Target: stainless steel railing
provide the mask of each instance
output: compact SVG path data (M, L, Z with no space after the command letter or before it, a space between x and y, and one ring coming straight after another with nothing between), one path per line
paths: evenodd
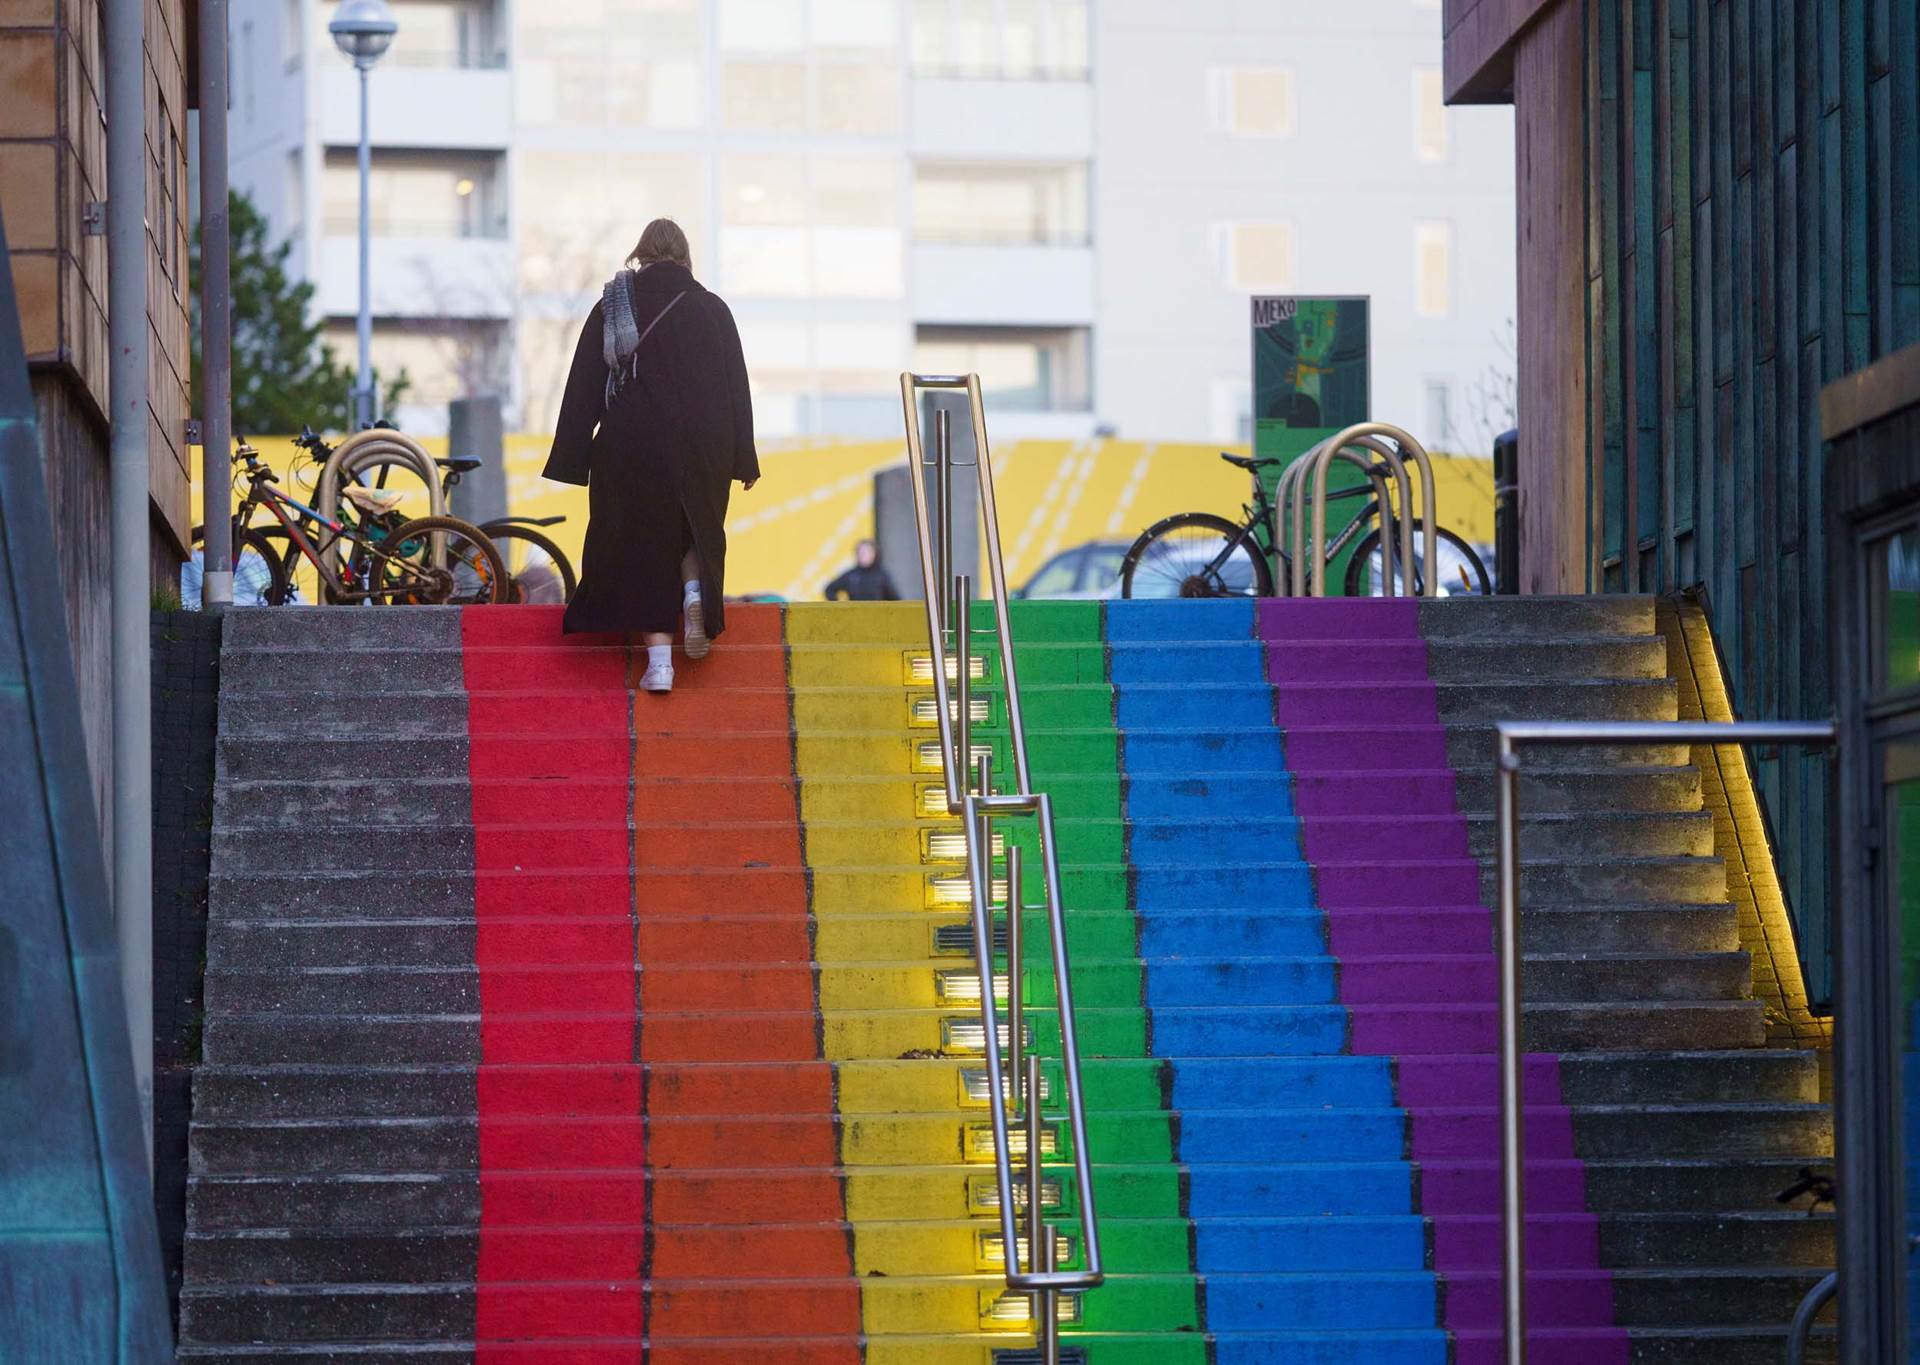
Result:
M1498 800L1497 852L1499 897L1496 931L1499 988L1503 1332L1505 1365L1525 1365L1527 1354L1525 1330L1524 1125L1522 1081L1522 955L1519 933L1520 848L1518 783L1521 770L1520 750L1527 746L1635 745L1757 743L1832 747L1838 740L1834 722L1557 721L1497 723L1495 765Z
M1410 459L1418 471L1420 492L1419 512L1426 573L1425 595L1438 596L1437 570L1436 487L1431 460L1423 446L1405 430L1387 423L1367 422L1353 425L1317 444L1287 467L1276 491L1274 546L1288 545L1287 524L1291 525L1291 578L1286 590L1296 595L1325 596L1327 470L1335 458L1347 459L1373 474L1375 467L1356 451L1364 450L1378 457L1399 488L1400 563L1407 595L1417 595L1412 536L1413 501L1406 466ZM1395 591L1394 548L1389 542L1386 489L1381 482L1382 520L1383 591L1390 596ZM1311 575L1307 558L1309 507L1311 511Z
M1008 1289L1030 1294L1037 1341L1046 1365L1059 1365L1058 1295L1093 1288L1104 1280L1081 1079L1058 853L1050 797L1032 788L979 376L904 374L902 393L947 809L962 819L975 956L979 973L987 1093ZM953 573L953 459L950 414L935 412L933 458L925 456L915 398L920 389L964 390L969 403L982 527L1001 668L1015 792L994 794L991 757L973 758L971 725L972 587L971 576ZM1029 907L1045 911L1055 984L1067 1129L1078 1192L1083 1265L1075 1270L1056 1269L1055 1233L1044 1217L1044 1137L1042 1059L1024 1040L1022 979L1027 947L1022 915ZM1020 851L1007 841L1008 1034L1003 1059L994 972L993 822L1015 816L1033 816L1041 864L1043 904L1028 907L1023 896ZM1022 1125L1027 1262L1021 1263L1011 1139L1015 1119ZM937 510L931 517L925 473L933 467Z

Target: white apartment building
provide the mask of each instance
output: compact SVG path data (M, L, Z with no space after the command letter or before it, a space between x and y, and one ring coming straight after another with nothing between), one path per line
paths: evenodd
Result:
M401 35L372 77L374 359L414 381L398 420L415 431L443 428L446 400L474 391L506 395L510 426L536 431L550 421L583 313L651 216L672 215L688 229L701 278L725 295L740 321L763 434L879 435L898 430L898 371L976 369L987 379L997 434L1244 440L1250 386L1248 295L1291 292L1371 295L1374 411L1456 450L1479 445L1474 395L1491 372L1509 371L1514 282L1511 110L1441 108L1438 0L393 0ZM331 337L350 356L357 295L357 77L326 36L329 0L237 0L232 174L294 243L291 266L314 280Z

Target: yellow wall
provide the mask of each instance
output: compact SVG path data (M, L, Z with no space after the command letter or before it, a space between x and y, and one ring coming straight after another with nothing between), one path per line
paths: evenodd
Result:
M1017 586L1056 552L1090 540L1129 542L1148 524L1177 511L1198 510L1236 516L1249 495L1249 476L1218 459L1221 446L1193 443L1154 443L1110 439L1089 441L1037 440L1010 442L994 451L1003 543L1010 580ZM762 443L762 481L750 492L734 491L729 519L729 593L772 593L791 600L816 600L824 583L850 562L855 541L872 533L872 481L874 473L904 458L899 440L850 441L823 438ZM586 490L540 478L550 439L542 434L507 437L508 498L515 515L565 515L569 520L549 532L576 560L586 518ZM1493 540L1491 465L1483 458L1440 456L1435 459L1440 521L1474 544ZM256 439L268 463L284 474L293 450L287 438ZM295 497L311 487L311 469L285 485ZM445 454L445 438L420 442L432 454Z

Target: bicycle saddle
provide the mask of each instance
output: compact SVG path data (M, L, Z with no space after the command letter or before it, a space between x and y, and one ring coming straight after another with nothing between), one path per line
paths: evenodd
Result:
M1279 464L1281 460L1270 458L1258 458L1237 456L1229 452L1221 452L1220 457L1229 464L1250 471Z
M359 484L350 483L341 488L341 497L368 515L378 516L394 510L403 498L399 490L384 490L369 488Z
M481 459L474 457L453 457L449 458L436 458L435 463L439 466L457 473L468 472L479 467L485 462Z

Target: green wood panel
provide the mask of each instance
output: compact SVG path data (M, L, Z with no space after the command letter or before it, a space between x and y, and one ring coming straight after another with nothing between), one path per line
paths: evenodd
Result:
M1589 560L1605 588L1702 589L1710 606L1740 713L1749 717L1816 716L1830 710L1826 549L1822 528L1824 452L1818 436L1818 392L1831 381L1920 336L1920 0L1586 0L1588 227L1584 268L1589 314ZM1825 958L1827 792L1824 759L1759 754L1760 780L1781 845L1784 875L1810 956Z

